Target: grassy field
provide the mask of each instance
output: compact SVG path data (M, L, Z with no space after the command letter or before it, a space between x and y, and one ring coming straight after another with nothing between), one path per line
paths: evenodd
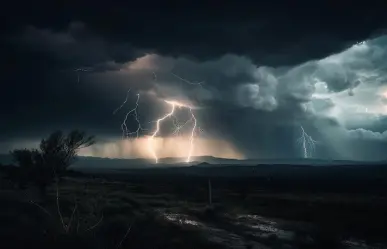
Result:
M45 198L35 194L33 187L21 191L3 182L0 197L0 237L2 248L145 248L157 249L182 248L186 249L227 248L383 248L386 239L384 226L387 222L387 201L385 196L366 193L339 193L270 189L249 183L245 180L211 179L212 205L209 205L208 178L187 176L161 177L129 175L126 180L115 181L113 176L107 179L92 177L67 177L57 185L51 185Z

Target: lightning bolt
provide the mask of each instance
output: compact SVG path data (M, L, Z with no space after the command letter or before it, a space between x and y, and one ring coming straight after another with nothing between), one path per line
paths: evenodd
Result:
M172 72L171 73L172 75L178 79L188 84L193 85L200 85L198 86L203 87L202 84L204 84L204 81L198 82L192 82L188 80L183 78Z
M132 90L130 88L127 92L127 93L126 97L124 101L117 109L113 111L113 115L117 113L126 103L128 99L130 91Z
M138 92L135 106L135 107L127 112L122 123L121 124L122 134L122 138L124 139L130 136L135 134L137 139L139 137L139 133L142 131L147 130L142 127L140 120L138 116L138 112L137 112L139 104L140 96ZM135 120L137 123L137 128L136 130L131 132L128 128L126 123L128 119L129 115L133 115ZM131 89L128 89L126 97L124 101L113 113L113 115L116 113L127 103Z
M306 133L303 127L304 126L300 126L301 130L301 137L296 141L301 144L304 158L310 158L315 150L315 146L318 142L314 140L311 136Z
M154 139L159 132L160 130L160 124L165 120L170 117L173 117L176 107L179 108L185 108L189 110L191 115L191 119L189 119L194 121L194 123L190 137L190 146L186 160L187 163L190 162L191 158L194 148L194 139L196 131L197 121L197 120L192 110L193 108L189 106L176 101L171 101L165 100L166 103L171 106L171 111L162 117L157 120L156 121L156 129L148 139L148 148L150 153L154 159L157 164L158 162L158 157L154 149Z
M191 132L190 141L190 146L189 153L187 157L186 162L189 163L193 152L194 146L194 138L197 124L197 120L193 112L192 111L191 107L189 110L192 116L192 118L194 121L194 125Z

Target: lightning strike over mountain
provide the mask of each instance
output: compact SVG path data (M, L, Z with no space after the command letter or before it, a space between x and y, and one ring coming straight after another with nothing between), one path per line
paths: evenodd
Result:
M192 110L193 109L191 106L185 105L179 102L175 101L169 101L165 100L165 102L171 106L171 111L156 121L156 128L155 130L149 138L148 141L148 145L149 151L157 164L158 162L158 157L155 151L154 146L154 139L159 132L160 130L160 123L164 121L166 119L173 116L176 108L184 108L189 109L191 115L191 119L186 122L187 123L191 120L195 121L194 122L190 137L190 144L188 154L186 160L187 163L190 162L194 147L194 141L195 131L196 133L197 120Z
M314 140L311 136L306 133L303 127L304 126L300 126L301 130L301 137L296 141L301 144L303 152L303 156L304 158L308 158L312 157L313 153L315 150L315 146L318 142Z
M175 104L171 104L172 106L172 108L170 112L161 118L156 121L156 129L152 135L149 139L148 142L149 142L148 147L149 145L149 150L155 160L156 163L158 163L158 158L154 150L153 145L153 140L155 136L156 136L160 129L160 122L164 120L173 115L175 108Z

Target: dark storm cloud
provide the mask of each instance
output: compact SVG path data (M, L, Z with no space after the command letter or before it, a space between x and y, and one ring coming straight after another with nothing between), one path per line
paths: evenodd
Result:
M0 98L2 118L8 122L1 122L2 137L8 137L21 136L34 138L39 137L54 129L65 129L77 127L99 133L103 133L110 130L113 124L108 121L119 122L113 116L110 120L95 114L99 112L109 116L114 107L106 104L106 100L100 92L96 91L94 86L86 84L87 74L108 70L115 70L121 66L116 61L120 56L124 56L125 60L133 59L139 56L138 52L126 43L112 43L90 31L84 23L78 22L71 22L64 30L42 29L29 25L24 27L17 32L10 34L3 39L3 66L1 70L1 75L4 86L0 94ZM87 66L91 68L90 72L74 71Z
M386 18L382 1L365 4L343 1L338 3L316 2L300 2L274 1L266 2L238 1L219 4L217 2L201 4L171 3L160 1L128 3L85 1L67 1L61 5L36 1L32 3L24 3L23 8L10 4L9 8L4 8L8 31L13 31L11 25L22 29L26 24L45 29L65 30L71 21L79 21L85 23L91 31L114 43L130 43L133 47L146 49L163 55L188 56L201 59L209 59L229 53L251 56L256 63L271 66L300 63L307 60L324 57L328 54L340 51L356 41L362 41L384 26ZM125 57L117 52L116 57Z
M295 142L300 134L300 125L320 143L315 156L322 157L368 159L381 151L384 145L383 131L376 134L357 127L351 130L340 122L341 117L322 116L322 113L342 106L331 96L314 99L313 95L319 92L315 79L325 83L327 93L339 93L346 90L353 90L353 98L358 96L359 78L367 82L383 82L384 39L369 42L365 52L351 50L344 56L335 57L331 60L319 60L336 54L367 38L383 25L385 16L381 6L359 6L355 3L330 5L317 3L304 5L292 4L282 5L275 1L271 4L257 3L254 7L250 4L207 6L195 12L193 6L162 6L160 2L130 5L93 3L89 2L67 3L50 11L45 11L50 4L41 9L39 3L17 9L17 16L11 7L7 16L6 37L2 41L5 45L1 78L5 86L0 94L1 123L1 138L33 140L57 128L65 129L80 128L103 137L119 137L124 112L134 105L137 91L141 93L139 114L145 125L167 109L162 99L175 98L202 107L195 112L208 136L225 139L235 145L248 157L277 158L300 157L300 147ZM367 141L356 145L356 156L351 155L351 143L329 147L330 142L338 144L340 139L347 141ZM125 99L128 88L132 89L127 107L113 116L112 111ZM377 152L357 153L365 143L371 143ZM91 66L92 72L79 72L80 82L73 69ZM194 82L205 82L200 86L185 82L172 74ZM134 129L136 122L129 118L129 129ZM360 77L357 72L366 72L368 77Z
M56 67L62 69L72 70L76 68L88 66L97 67L105 66L111 68L114 62L120 62L122 57L126 61L131 60L141 55L131 47L129 43L115 43L109 42L104 38L92 33L83 22L71 22L65 30L57 31L47 28L43 29L28 25L18 33L14 34L7 39L7 41L20 49L24 52L35 54L49 58L53 64L51 64L51 69Z

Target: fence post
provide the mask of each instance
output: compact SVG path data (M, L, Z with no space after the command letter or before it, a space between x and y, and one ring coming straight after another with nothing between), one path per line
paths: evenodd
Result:
M208 191L209 205L212 206L212 190L211 181L209 177L208 182Z

